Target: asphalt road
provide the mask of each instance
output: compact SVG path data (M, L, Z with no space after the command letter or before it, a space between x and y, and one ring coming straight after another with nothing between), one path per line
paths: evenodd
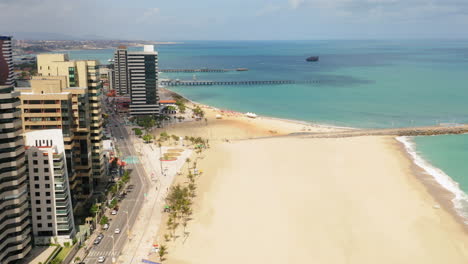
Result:
M117 215L110 216L110 225L108 231L103 231L104 237L99 245L94 245L87 256L84 261L86 264L97 263L98 257L103 256L106 258L104 263L108 264L112 263L112 256L118 256L122 250L128 236L127 219L128 216L128 224L131 233L131 228L135 222L144 200L144 194L149 185L149 181L142 164L128 164L127 169L132 170L130 183L135 186L119 204L119 210ZM123 158L130 156L138 156L134 148L124 127L124 122L119 118L113 118L112 115L109 119L109 123L113 137L116 138L116 144ZM120 234L114 234L116 228L120 228Z

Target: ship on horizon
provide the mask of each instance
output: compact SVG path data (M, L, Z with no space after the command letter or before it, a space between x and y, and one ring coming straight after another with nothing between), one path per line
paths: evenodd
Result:
M319 60L319 56L312 56L310 57L309 57L305 60L309 62L314 62Z

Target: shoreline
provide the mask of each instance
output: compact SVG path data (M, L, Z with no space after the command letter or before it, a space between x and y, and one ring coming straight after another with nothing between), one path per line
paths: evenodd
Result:
M458 188L458 183L455 181L441 169L436 167L419 155L415 147L415 143L411 141L411 137L396 137L391 137L394 141L394 145L398 147L399 149L412 164L413 176L417 180L425 187L430 194L441 206L441 208L451 214L456 222L463 226L464 231L468 233L468 212L460 212L457 206L457 197L468 200L468 195L462 190ZM315 128L320 128L344 130L353 130L359 128L347 127L339 127L299 120L279 118L259 115L260 118L314 127ZM189 99L181 94L163 87L160 87L172 96L180 97L195 105L208 108L214 110L221 110L219 108L203 104ZM445 177L447 181L445 185L441 177Z
M412 162L412 169L416 178L424 185L430 194L434 197L436 201L442 205L441 208L445 210L449 213L463 226L464 230L468 233L468 213L463 211L462 212L463 207L457 208L457 204L462 200L466 201L467 197L466 193L458 187L458 183L455 181L441 169L435 166L421 156L416 149L416 143L412 141L412 137L396 137L395 139L399 144L400 149Z

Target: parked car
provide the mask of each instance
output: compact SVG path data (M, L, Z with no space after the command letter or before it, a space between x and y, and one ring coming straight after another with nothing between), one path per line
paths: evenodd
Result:
M97 238L102 239L104 238L104 234L100 233L101 234L98 234Z
M119 234L120 233L120 229L118 228L116 228L114 232L115 234Z
M114 209L111 213L111 215L116 215L117 213L116 209L115 211Z
M104 263L105 261L105 256L102 256L98 257L98 263Z
M109 228L109 224L105 224L103 227L104 230L107 230Z
M97 245L101 242L102 238L101 240L98 236L94 241L93 243L95 244L93 245Z

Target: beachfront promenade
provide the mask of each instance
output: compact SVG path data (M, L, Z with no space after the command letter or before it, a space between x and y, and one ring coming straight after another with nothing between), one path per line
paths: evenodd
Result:
M339 138L348 137L371 136L426 136L435 135L458 134L463 134L468 133L468 125L464 124L460 124L455 126L437 126L415 127L399 128L377 129L355 129L335 132L317 133L305 132L297 133L293 133L289 136L302 136L310 138Z

